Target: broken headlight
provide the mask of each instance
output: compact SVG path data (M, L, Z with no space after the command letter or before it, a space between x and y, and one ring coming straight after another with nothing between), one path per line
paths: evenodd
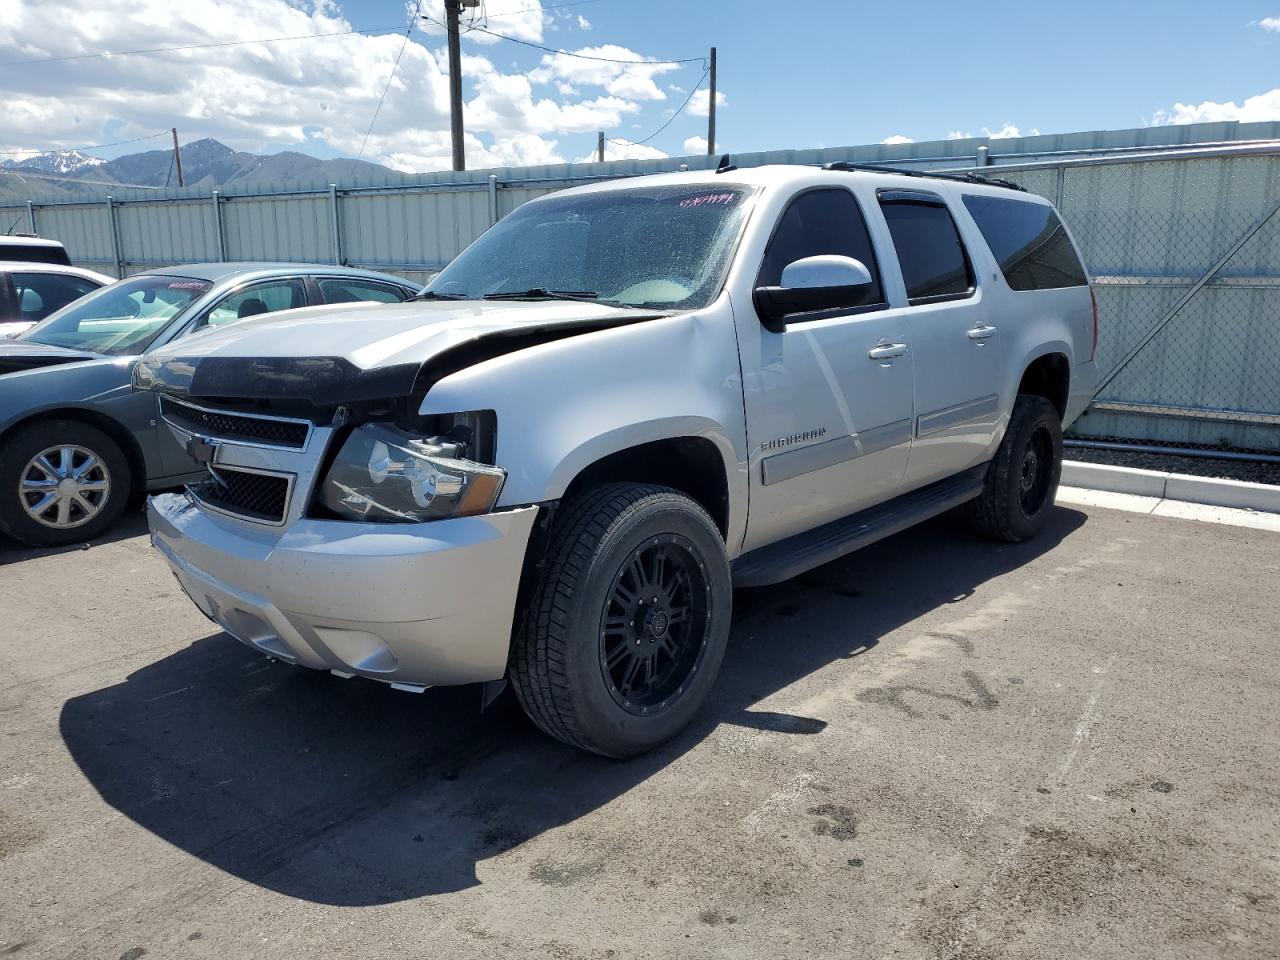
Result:
M373 522L415 522L488 513L497 500L506 476L504 470L463 458L465 444L447 437L416 437L388 424L372 423L356 427L347 438L325 478L319 499L325 507L342 517Z

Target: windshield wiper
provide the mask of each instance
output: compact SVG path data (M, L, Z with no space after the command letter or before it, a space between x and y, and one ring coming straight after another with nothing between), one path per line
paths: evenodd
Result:
M483 300L527 300L546 299L581 301L596 301L600 295L594 291L557 291L542 287L536 287L522 291L507 291L492 293L484 295Z
M464 294L442 293L428 290L424 290L408 299L411 301L432 299L439 300L463 300L468 299Z

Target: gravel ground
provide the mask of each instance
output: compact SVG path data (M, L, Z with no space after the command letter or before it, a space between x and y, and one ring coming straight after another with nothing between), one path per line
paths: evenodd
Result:
M868 957L920 960L1273 959L1280 955L1280 665L1276 653L1280 534L1090 508L1058 508L1038 541L1013 546L976 541L951 514L775 588L738 592L729 651L711 703L688 732L655 753L624 764L584 755L540 736L507 701L481 716L476 687L408 693L270 662L210 627L181 593L133 516L106 542L85 550L0 553L0 956L79 958L554 958L558 960Z
M1191 475L1280 485L1280 463L1266 463L1109 450L1069 446L1064 449L1064 456L1069 460Z

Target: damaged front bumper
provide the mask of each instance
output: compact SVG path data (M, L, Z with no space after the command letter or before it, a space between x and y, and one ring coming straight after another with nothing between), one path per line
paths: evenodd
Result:
M500 679L506 668L516 597L526 549L539 508L527 507L489 514L413 524L372 524L302 518L284 528L262 529L200 510L182 493L150 497L147 510L152 542L165 557L184 590L208 618L232 636L266 655L304 666L371 678L413 689Z

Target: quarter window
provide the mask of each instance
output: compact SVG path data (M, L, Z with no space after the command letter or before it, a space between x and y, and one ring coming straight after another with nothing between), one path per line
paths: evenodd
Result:
M862 261L872 276L872 285L864 305L854 309L865 310L867 305L884 305L884 299L880 275L870 237L858 203L849 191L837 188L812 190L802 194L793 200L782 215L765 253L757 282L757 286L779 286L784 268L797 260L817 255L842 255Z
M967 296L973 288L972 274L968 259L951 214L942 202L903 201L881 198L881 207L890 231L903 273L909 303L914 305Z
M357 302L380 302L387 303L402 302L408 296L405 292L388 284L365 280L352 279L321 278L318 282L325 302L331 304Z
M1085 271L1060 219L1051 206L1019 200L967 194L962 199L995 257L1010 288L1019 291L1082 286L1088 284Z

